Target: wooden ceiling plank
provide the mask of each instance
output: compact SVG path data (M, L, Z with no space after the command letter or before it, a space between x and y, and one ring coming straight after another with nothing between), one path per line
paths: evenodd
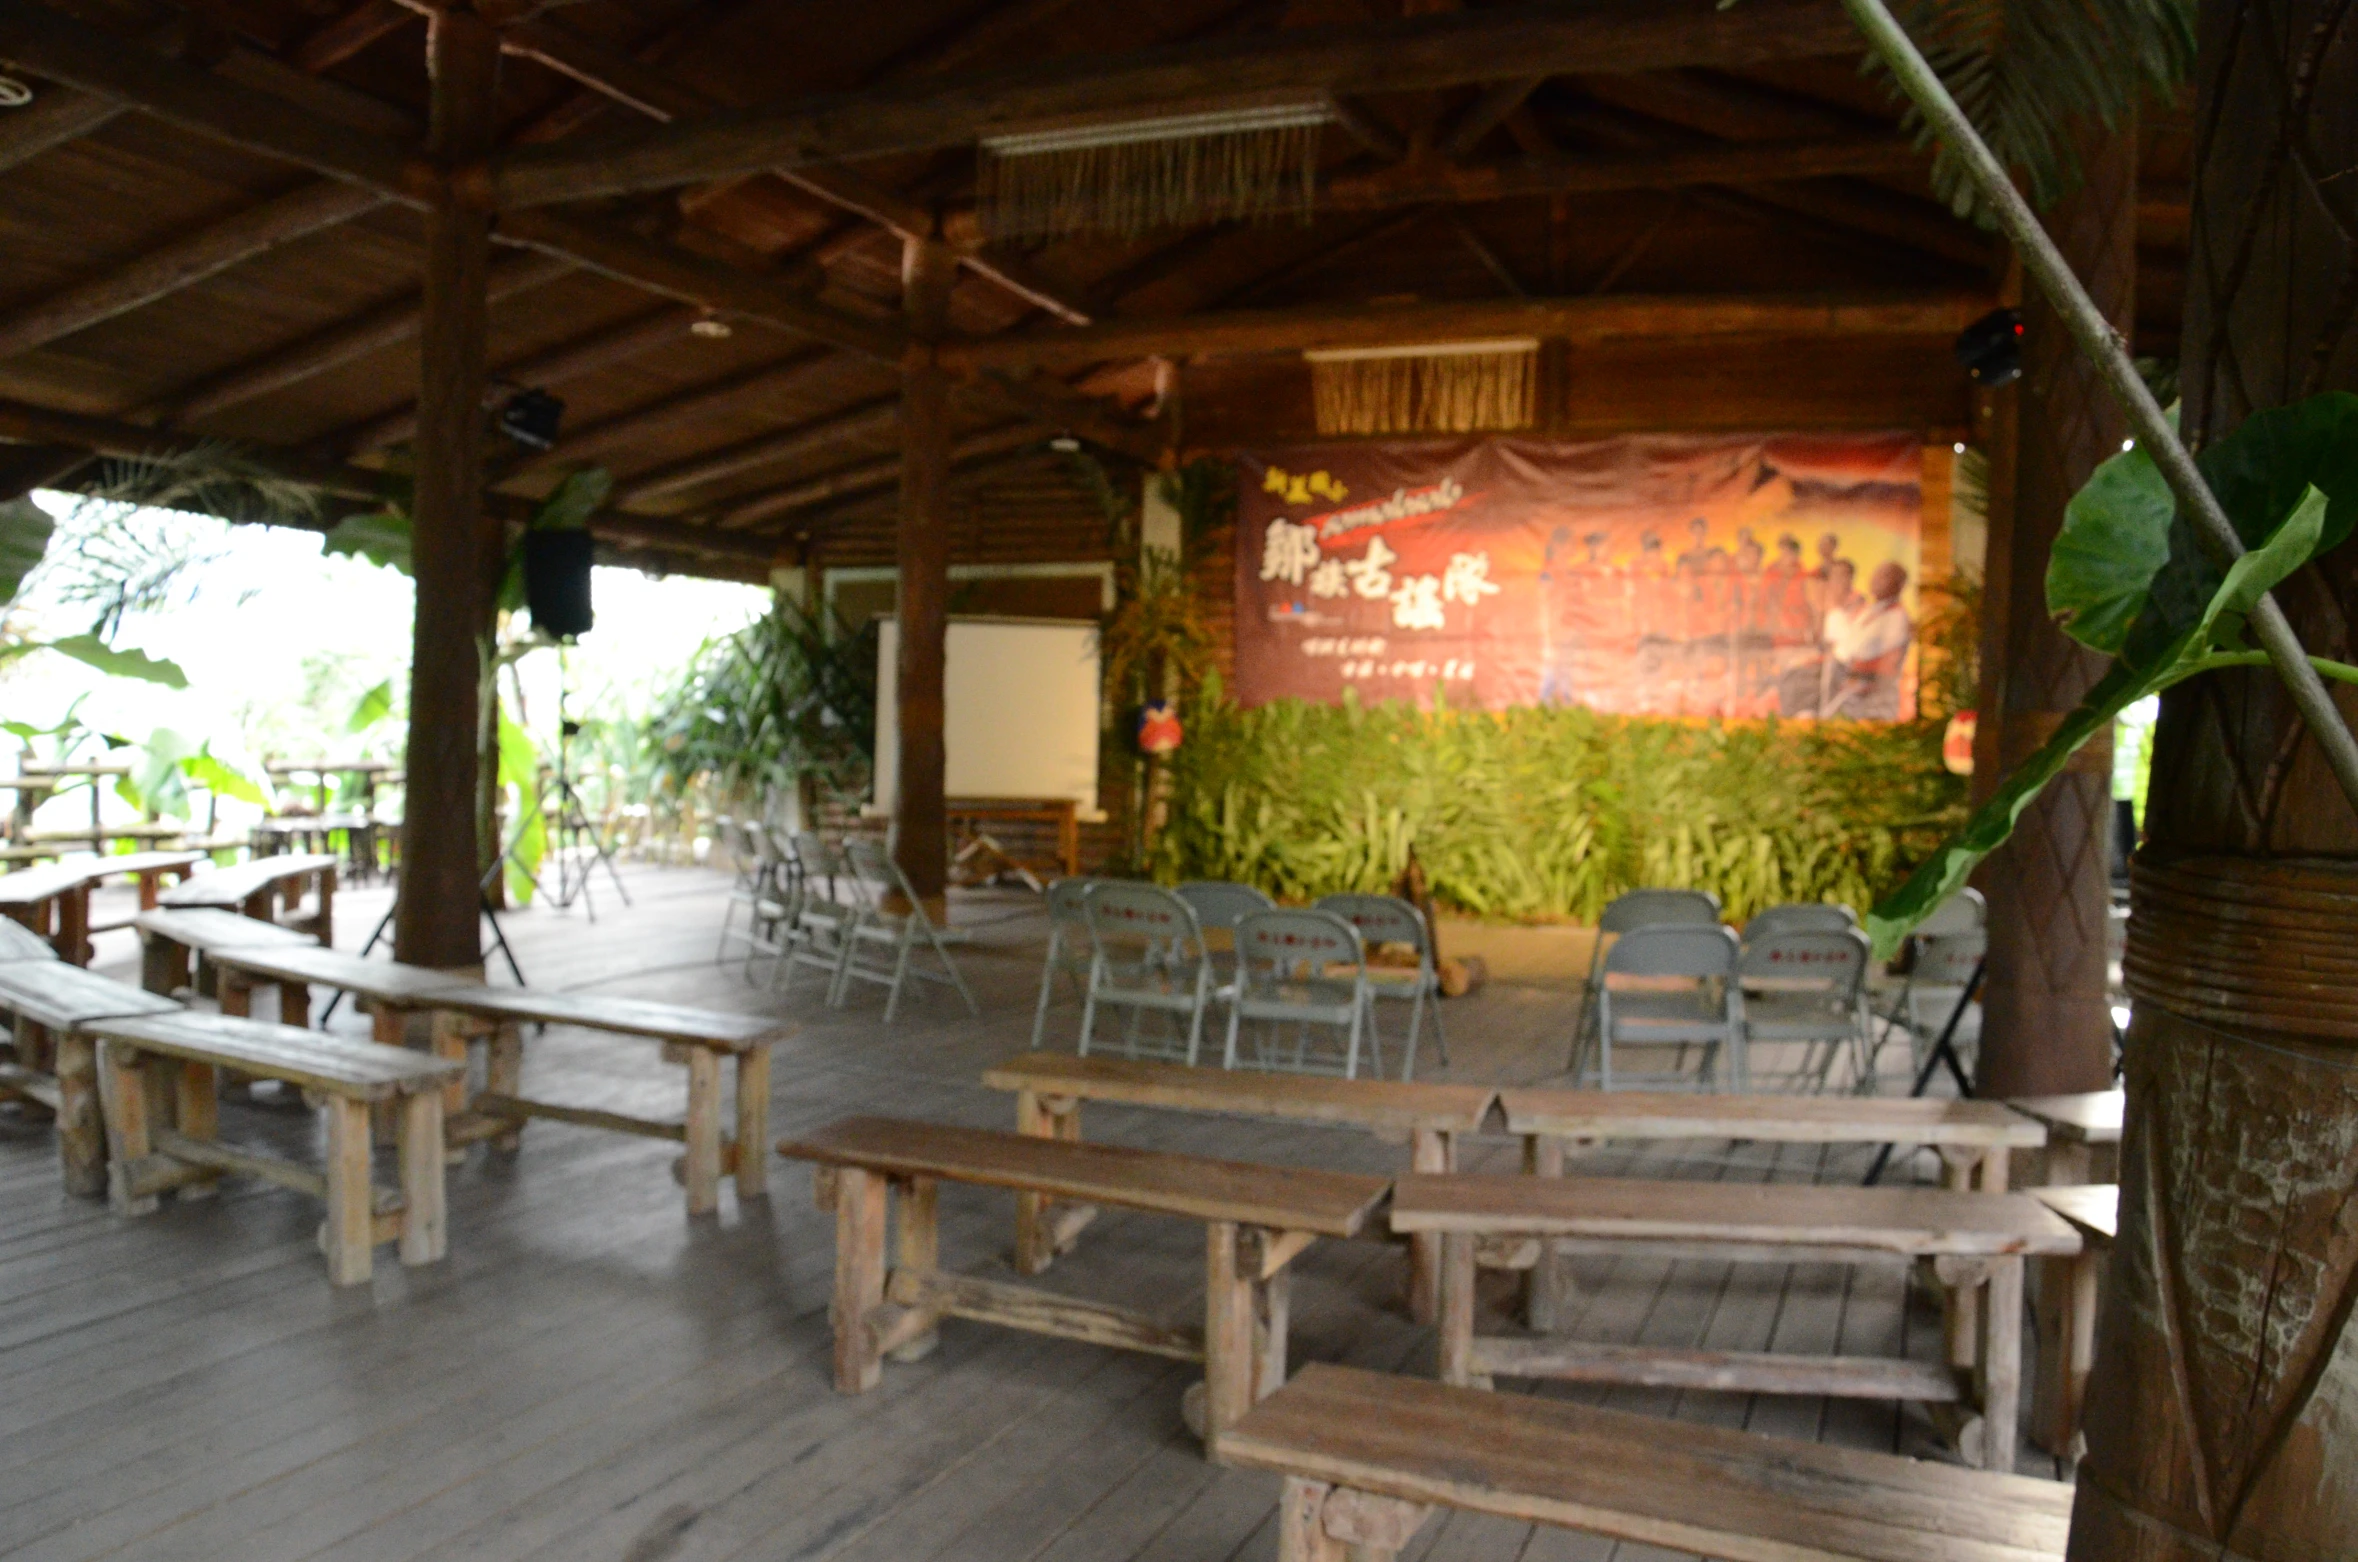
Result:
M58 86L42 91L32 104L0 118L0 173L52 149L91 133L128 111L125 105L107 97Z
M1884 296L1683 295L1487 300L1389 306L1356 303L1121 320L1086 328L952 339L938 349L948 361L975 367L1070 363L1162 355L1289 352L1309 349L1523 336L1588 342L1647 336L1690 340L1714 337L1950 336L1990 307L1988 295L1972 291Z
M716 525L724 531L740 531L767 520L845 496L898 483L901 470L901 457L895 455L849 466L748 498L721 513ZM954 444L951 454L952 467L1001 455L1040 439L1042 431L1035 423L1022 422L970 435Z
M86 91L114 98L185 130L422 205L440 185L440 175L398 145L172 59L140 44L79 23L27 0L0 0L0 60Z
M1536 155L1483 164L1424 164L1335 179L1319 190L1318 205L1322 211L1370 211L1448 202L1468 204L1563 195L1711 185L1744 186L1853 173L1907 173L1927 166L1927 156L1898 136L1850 136L1836 138L1662 150Z
M416 338L422 322L422 301L415 292L328 326L288 346L198 380L145 404L136 415L174 426L185 425L298 384L380 350ZM533 252L493 260L486 289L493 304L574 273L570 263Z
M761 435L666 464L635 477L615 489L611 502L625 507L666 496L764 466L786 464L829 451L833 446L862 442L894 431L900 398L893 396L862 403L845 412L780 432Z
M1530 297L1530 291L1491 243L1476 231L1456 207L1444 209L1444 220L1468 250L1510 297L1525 298Z
M1545 81L1543 76L1527 76L1504 79L1486 85L1440 136L1439 149L1445 157L1454 160L1466 158L1486 136L1506 120Z
M494 474L495 481L519 472L563 464L577 464L606 452L620 449L653 430L724 414L747 397L793 397L825 394L828 382L842 372L841 359L826 351L803 351L676 390L639 405L566 431L549 451L518 459Z
M1834 0L1758 0L1728 12L1664 6L1656 0L1604 0L1570 13L1555 5L1528 5L1370 24L1229 36L1111 56L1055 57L957 82L919 82L805 99L572 144L516 148L495 159L474 194L504 207L532 206L715 179L777 167L965 145L994 128L1071 116L1137 113L1156 105L1228 100L1275 91L1315 90L1348 94L1427 91L1517 77L1599 69L1642 71L1857 51L1856 37Z
M357 55L381 39L419 19L418 13L398 0L363 0L357 5L319 25L288 51L289 62L307 73L321 74Z
M1387 119L1371 107L1348 95L1329 95L1328 103L1338 125L1368 153L1388 163L1398 162L1408 154L1407 138Z
M294 190L168 240L109 272L82 281L0 316L0 360L22 354L143 306L267 252L382 207L390 198L372 189L329 179L308 181Z

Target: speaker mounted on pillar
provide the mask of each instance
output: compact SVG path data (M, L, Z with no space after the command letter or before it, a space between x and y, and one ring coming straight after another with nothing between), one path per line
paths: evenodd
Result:
M594 624L591 589L593 538L585 528L527 530L523 540L523 568L526 603L535 628L559 640L572 639L589 632Z

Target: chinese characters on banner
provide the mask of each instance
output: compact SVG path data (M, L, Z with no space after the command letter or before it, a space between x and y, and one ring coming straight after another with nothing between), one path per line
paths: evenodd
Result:
M1237 698L1249 705L1281 697L1431 700L1437 691L1459 708L1568 703L1622 714L1904 719L1913 715L1915 589L1919 568L1921 442L1912 435L1857 436L1636 436L1567 445L1515 439L1329 445L1241 456L1237 568Z

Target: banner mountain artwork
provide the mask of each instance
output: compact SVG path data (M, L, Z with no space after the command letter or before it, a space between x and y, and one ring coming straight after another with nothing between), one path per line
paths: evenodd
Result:
M1914 609L1921 531L1921 444L1912 434L1848 436L1636 436L1567 444L1511 439L1335 444L1240 455L1235 694L1248 707L1281 697L1444 700L1463 709L1569 703L1616 714L1900 720L1914 716Z

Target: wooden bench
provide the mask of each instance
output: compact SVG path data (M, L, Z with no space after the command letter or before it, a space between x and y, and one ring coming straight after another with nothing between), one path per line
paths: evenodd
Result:
M273 922L310 934L321 945L333 944L333 909L339 859L329 854L295 854L261 857L192 877L158 896L159 907L178 910L208 908L235 911L258 920ZM315 909L307 914L297 912L306 885L315 885Z
M1291 1260L1319 1237L1351 1237L1363 1229L1389 1186L1384 1178L1234 1162L875 1117L853 1117L777 1146L782 1155L820 1165L820 1203L836 1212L837 1227L834 1305L836 1386L845 1393L862 1393L879 1382L884 1355L911 1360L931 1349L940 1318L957 1317L1206 1363L1200 1415L1209 1451L1255 1398L1273 1391L1284 1379ZM940 1269L935 1197L941 1180L1007 1188L1091 1205L1132 1209L1199 1220L1207 1226L1205 1326L1200 1333L1129 1310ZM888 1267L885 1250L889 1194L898 1197L897 1246Z
M2092 1365L2102 1273L2118 1232L2119 1190L2117 1184L2035 1187L2029 1194L2077 1229L2084 1243L2080 1254L2042 1261L2035 1308L2038 1338L2037 1369L2033 1392L2032 1433L2034 1441L2058 1458L2076 1462L2081 1452L2080 1431L2087 1383Z
M2065 1483L1791 1440L1529 1396L1489 1395L1419 1380L1317 1363L1255 1407L1221 1439L1223 1462L1284 1475L1278 1515L1278 1557L1284 1562L1384 1562L1405 1546L1434 1508L1445 1507L1738 1562L2039 1562L2064 1556L2074 1490Z
M1894 1098L1548 1090L1502 1091L1499 1103L1509 1131L1524 1138L1524 1169L1539 1175L1561 1175L1565 1142L1707 1139L1814 1144L1907 1144L1933 1147L1941 1156L1944 1187L2003 1193L2008 1188L2010 1152L2046 1142L2043 1127L1995 1102L1932 1098ZM1536 1330L1552 1329L1556 1317L1558 1269L1545 1241L1525 1283L1526 1321ZM1945 1334L1950 1363L1962 1368L1973 1362L1978 1326L1974 1296L1953 1294L1944 1300Z
M0 875L0 913L48 942L60 958L77 965L87 963L89 943L88 912L91 885L88 876L78 865L61 862Z
M0 962L23 961L57 961L57 952L46 940L13 918L0 917Z
M679 1167L691 1216L717 1211L721 1177L732 1173L740 1200L765 1196L771 1045L790 1036L792 1027L774 1019L620 997L489 986L445 977L444 986L396 998L397 1002L490 1023L475 1032L487 1042L486 1085L451 1131L454 1145L486 1138L512 1148L523 1121L539 1118L683 1143L685 1153ZM666 1060L684 1063L688 1072L688 1108L682 1121L661 1120L528 1098L521 1094L522 1023L572 1026L659 1041ZM732 1059L735 1089L735 1135L722 1133L721 1059ZM463 1048L466 1037L458 1028L436 1024L436 1046Z
M2043 1180L2048 1185L2075 1186L2117 1180L2116 1157L2125 1122L2125 1091L2116 1089L2105 1091L2009 1099L2007 1105L2041 1124L2048 1133Z
M446 1060L323 1033L220 1015L186 1012L89 1020L81 1027L102 1041L100 1073L110 1154L109 1201L124 1215L150 1213L160 1192L209 1182L228 1172L251 1174L326 1200L327 1214L321 1238L332 1284L366 1283L377 1242L397 1240L404 1265L439 1261L446 1253L442 1089L459 1067ZM217 1070L294 1084L321 1101L327 1116L325 1172L263 1152L228 1146L217 1140ZM371 1106L378 1102L398 1103L399 1190L378 1190L371 1178ZM169 1101L171 1127L151 1115L150 1099Z
M209 963L202 979L210 985L210 958L221 950L238 947L320 947L311 936L271 921L247 916L241 912L216 908L158 909L143 912L131 922L142 938L142 987L169 996L198 984L201 975L193 966L194 957L203 957Z
M0 963L0 1008L14 1017L14 1060L0 1067L0 1090L38 1101L55 1114L61 1177L69 1194L94 1197L107 1191L106 1149L91 1039L77 1027L97 1018L180 1012L176 1003L59 960L24 959Z
M1757 1262L1856 1261L1889 1258L1932 1260L1946 1286L1986 1286L1989 1303L1976 1362L1982 1421L1980 1463L1999 1471L2013 1468L2019 1403L2024 1258L2078 1253L2081 1240L2070 1226L2027 1196L1946 1190L1594 1178L1549 1179L1461 1175L1404 1177L1396 1183L1390 1217L1394 1230L1443 1234L1440 1369L1445 1382L1486 1384L1495 1375L1758 1392L1802 1393L1952 1403L1962 1398L1956 1375L1947 1363L1611 1346L1555 1339L1475 1336L1475 1241L1551 1238L1590 1251Z
M1080 1140L1080 1103L1091 1100L1182 1110L1219 1112L1357 1127L1410 1142L1412 1170L1438 1172L1456 1170L1458 1137L1484 1125L1498 1094L1488 1086L1338 1079L1242 1070L1214 1070L1181 1064L1033 1052L984 1071L984 1085L1017 1093L1017 1132L1044 1138ZM1038 1195L1018 1194L1016 1268L1027 1275L1045 1271L1057 1253L1069 1250L1093 1213L1086 1206L1051 1209ZM1431 1323L1438 1314L1438 1242L1421 1236L1410 1240L1410 1307L1417 1321Z

